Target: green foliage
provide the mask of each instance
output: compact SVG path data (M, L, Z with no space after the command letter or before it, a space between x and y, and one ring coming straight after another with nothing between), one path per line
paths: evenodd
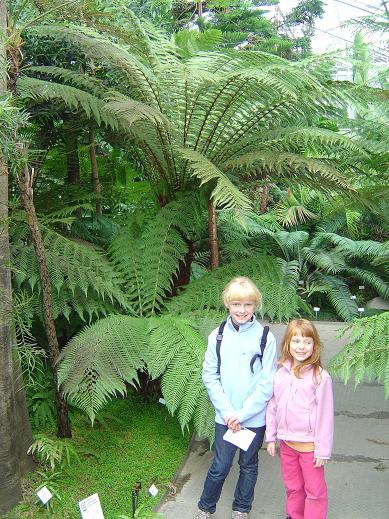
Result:
M176 414L182 429L188 428L189 424L193 421L196 432L200 437L212 438L214 433L214 411L209 401L207 393L202 383L201 374L206 345L204 340L195 328L191 321L169 316L164 316L152 323L147 366L153 379L162 375L162 381L161 386L166 405L171 414Z
M355 320L350 324L341 330L341 336L349 333L349 342L336 356L332 358L329 364L329 369L333 375L341 378L346 384L353 374L356 385L360 384L366 376L369 380L383 381L386 399L389 395L389 312L385 312L378 315Z
M200 319L209 315L219 316L225 310L221 298L221 294L224 287L231 278L240 275L248 276L257 284L263 296L263 307L260 311L262 315L266 315L272 320L280 321L288 320L298 314L302 301L296 294L296 287L298 274L295 270L291 280L291 272L285 272L275 258L267 255L257 255L246 259L236 261L207 274L194 281L179 295L171 300L167 305L167 309L171 314L184 316L194 314Z
M196 222L201 208L197 197L185 197L182 201L172 202L161 209L154 218L150 218L147 223L137 223L136 218L129 218L127 227L112 241L109 251L111 258L126 280L126 293L137 315L146 316L158 313L164 305L164 301L171 291L174 278L179 268L179 262L184 260L188 247L186 241L196 230Z
M145 404L141 397L132 390L128 398L114 401L107 406L107 427L102 428L96 419L93 429L84 414L76 413L72 418L73 439L69 441L74 447L80 458L80 463L72 463L70 467L65 466L52 477L50 472L42 473L42 470L30 473L23 481L23 501L7 514L4 519L43 519L51 516L56 518L78 519L80 515L77 502L85 497L98 492L105 518L117 519L119 515L131 516L131 488L137 480L142 480L142 489L139 495L139 510L147 517L157 503L161 494L168 490L178 466L185 456L192 433L183 435L176 420L170 416L165 407L156 402ZM56 500L52 515L37 500L36 489L41 483L60 494L61 500ZM154 482L160 492L155 500L142 490L149 488Z
M351 96L340 95L320 78L317 70L311 76L306 65L298 65L262 52L200 52L183 62L179 62L174 46L166 43L166 37L142 23L129 10L126 15L127 24L124 29L131 40L131 45L123 44L120 38L112 38L110 34L75 25L49 25L34 28L35 38L49 38L56 42L63 42L83 54L87 63L93 63L93 71L100 71L93 77L56 67L38 66L26 70L19 87L28 95L29 87L35 96L34 103L45 103L54 90L53 99L65 103L100 124L105 116L110 116L114 126L141 164L144 175L168 201L176 198L179 191L189 191L206 183L206 194L223 207L240 207L248 203L235 186L248 172L254 179L269 176L276 180L289 178L325 189L350 189L341 171L353 167L364 151L349 138L341 133L314 127L312 121L324 116L330 108L334 119L344 113ZM248 14L261 18L260 13L249 9ZM40 82L41 87L34 89L33 82ZM196 39L206 39L205 32ZM231 169L238 175L231 178ZM43 88L47 76L49 85Z
M188 428L192 420L198 435L212 437L213 433L214 413L201 379L201 371L205 347L205 341L188 320L164 316L152 319L112 316L101 320L84 330L70 341L62 353L58 376L63 391L73 404L84 410L93 422L97 413L113 396L124 395L127 389L126 384L134 384L138 381L137 370L147 368L153 379L162 376L162 392L169 412L176 413L182 429Z
M102 251L85 242L77 241L64 236L42 225L42 230L48 268L52 284L53 308L53 318L64 315L68 320L72 312L76 312L83 320L113 311L117 307L129 310L128 300L122 289L123 280L114 269ZM10 233L12 239L11 254L14 287L19 290L23 290L28 294L41 294L38 266L36 257L26 224L22 219L23 213L15 214Z
M64 468L66 466L70 466L74 460L79 463L80 459L74 446L69 440L59 439L54 440L44 435L41 434L36 436L33 443L28 450L28 454L32 455L48 469L52 471Z
M65 396L69 398L70 402L86 412L93 423L97 411L101 409L112 396L123 395L127 392L127 384L135 385L138 381L137 369L144 369L147 358L147 347L149 340L147 336L148 325L147 320L125 316L110 316L87 327L73 338L61 353L62 360L58 373L58 381Z

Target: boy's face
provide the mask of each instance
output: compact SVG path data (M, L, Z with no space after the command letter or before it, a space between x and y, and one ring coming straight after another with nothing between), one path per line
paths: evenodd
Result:
M251 300L233 300L227 305L226 305L233 321L237 326L242 325L250 321L254 313L255 309L255 302Z

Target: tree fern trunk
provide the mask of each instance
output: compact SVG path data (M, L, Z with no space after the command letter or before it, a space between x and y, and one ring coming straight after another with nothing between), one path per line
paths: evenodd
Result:
M57 435L60 437L71 437L71 430L67 404L58 390L57 361L59 353L59 346L54 321L52 317L52 302L51 283L46 261L46 256L43 241L38 222L33 201L32 179L26 166L18 179L23 204L26 214L28 226L31 234L38 263L42 294L44 316L45 322L45 329L49 347L50 364L53 376L57 417Z
M12 300L11 277L9 265L10 257L8 226L8 171L4 157L0 154L0 514L6 514L22 497L20 480L23 473L33 468L33 462L31 457L27 455L27 450L32 442L31 428L29 423L22 378L16 348L16 340L12 317ZM0 44L0 94L4 94L7 90L7 82L5 72L6 47ZM7 15L5 1L0 0L0 32L7 34Z
M188 246L188 251L183 262L181 259L179 262L178 273L176 277L173 282L173 287L171 292L171 296L177 295L178 288L188 284L190 280L191 272L191 266L194 258L195 248L194 243L189 240L185 240Z
M78 152L78 144L77 135L73 133L69 130L67 130L64 139L66 153L67 169L67 179L69 184L78 184L80 181L80 168Z
M211 200L210 200L208 204L208 232L209 236L210 258L210 265L211 271L219 266L219 251L218 247L217 226L216 208L215 207Z
M263 184L262 191L260 209L260 214L264 214L267 212L267 208L270 200L269 193L269 185L267 182Z
M96 195L96 201L95 205L96 209L96 215L100 216L102 213L101 200L100 195L101 191L99 178L99 174L96 155L94 128L90 126L89 133L89 148L91 164L93 190Z

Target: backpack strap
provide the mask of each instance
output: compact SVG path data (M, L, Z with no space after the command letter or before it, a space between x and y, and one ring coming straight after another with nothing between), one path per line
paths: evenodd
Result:
M221 357L220 353L222 338L223 340L223 332L227 321L225 320L220 324L216 338L216 351L218 364L217 365L217 374L220 375Z
M268 332L269 332L269 326L264 326L263 331L262 337L260 343L260 352L254 355L251 360L250 363L250 368L252 373L254 373L254 369L253 367L255 361L258 357L262 366L262 360L265 348L266 348Z

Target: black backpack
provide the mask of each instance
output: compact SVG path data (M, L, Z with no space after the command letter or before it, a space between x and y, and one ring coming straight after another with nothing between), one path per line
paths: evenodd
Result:
M255 360L258 358L262 366L262 360L264 352L267 342L267 338L269 330L269 326L265 326L263 329L263 332L260 343L259 353L256 353L252 358L250 362L250 368L252 373L254 373L254 368L253 368ZM216 352L218 361L217 374L220 375L221 356L220 354L221 344L223 337L223 332L227 321L225 320L220 324L216 338Z

